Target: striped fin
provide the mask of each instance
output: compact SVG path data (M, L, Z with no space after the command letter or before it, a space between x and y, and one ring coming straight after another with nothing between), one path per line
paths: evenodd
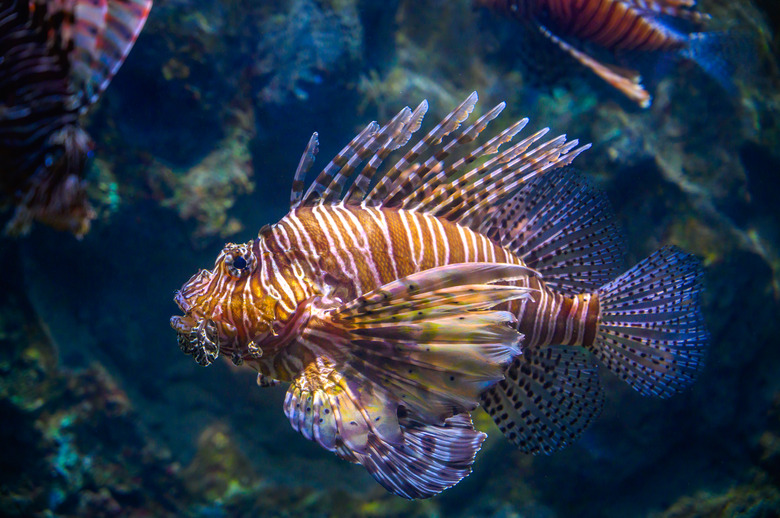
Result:
M419 130L424 116L428 109L428 103L424 100L418 106L411 115L407 123L400 127L398 132L392 138L387 140L382 146L368 162L354 182L344 199L347 204L351 202L360 203L368 192L374 176L382 163L392 151L405 145L410 139L413 133Z
M315 315L303 331L303 339L316 355L330 355L337 364L345 363L370 382L392 388L393 394L425 421L437 424L455 413L472 410L478 405L478 394L503 377L503 366L519 352L518 345L522 337L515 329L515 316L508 312L486 310L502 302L528 297L530 289L492 284L526 277L534 271L518 265L481 263L467 263L433 268L390 283L336 309Z
M342 374L330 360L320 357L308 365L289 387L284 404L284 411L294 430L347 460L362 464L381 485L394 494L410 499L430 497L457 483L470 472L475 456L486 436L482 433L475 431L468 415L462 414L447 418L442 423L429 424L415 417L405 408L400 406L387 389L367 381L364 376L347 366Z
M421 176L415 173L405 178L403 184L396 181L403 173L407 172L412 164L429 148L433 145L439 144L445 137L457 129L473 110L478 98L477 93L474 92L449 114L421 140L415 144L409 152L405 155L385 174L372 191L368 193L364 201L368 205L383 205L385 199L391 199L400 186L410 183L415 186L420 184Z
M478 143L478 139L491 122L496 119L506 105L501 102L458 133L453 135L468 118L475 108L478 95L474 92L422 138L385 172L378 170L391 151L405 145L419 128L428 106L424 101L412 113L407 107L381 129L375 122L370 124L325 167L303 197L300 205L307 206L316 203L347 203L415 211L432 215L475 229L489 217L493 207L508 198L530 179L567 165L590 145L578 146L578 140L568 141L564 135L539 143L549 130L545 128L501 151L502 146L509 143L528 123L527 119L520 120L483 143ZM346 193L342 195L347 181L363 161L368 161ZM296 174L293 200L298 197L300 175Z
M600 299L600 324L592 350L604 364L642 394L668 397L690 385L700 371L709 339L700 306L702 267L697 258L674 247L666 247L656 252L616 279L600 288L597 293Z
M405 128L412 122L413 112L406 106L387 124L368 139L362 145L337 173L323 192L321 199L321 203L329 204L338 203L342 198L343 189L345 184L360 164L370 156L376 157L379 153L384 154L389 153L388 147L395 146L396 139L404 140Z
M294 176L291 192L290 204L293 209L298 206L302 198L305 185L305 178L307 174L314 162L319 149L318 133L314 132L311 137L303 154L302 155Z
M379 125L375 122L371 122L346 146L338 153L316 178L304 195L302 200L299 205L305 206L309 206L318 202L340 169L354 156L357 151L361 149L366 142L372 138L379 129ZM292 209L296 208L298 205L293 205Z
M623 4L637 9L642 12L659 14L668 16L697 23L702 23L712 18L709 14L694 10L696 3L694 0L620 0Z
M149 14L153 0L72 0L74 4L74 51L72 59L72 76L74 84L83 94L83 109L97 101L126 58L142 29ZM49 0L53 3L60 3L55 0Z
M598 366L591 355L575 347L553 345L537 350L526 350L523 355L515 358L506 372L506 378L482 394L482 406L491 416L505 436L524 453L552 453L575 441L600 413L603 406L604 398L598 375Z
M647 108L651 105L652 97L641 84L641 76L636 71L602 63L564 41L542 25L538 25L539 30L554 43L579 62L638 105L643 108Z
M484 433L474 430L469 414L460 414L447 419L442 425L426 424L410 416L400 417L405 443L402 447L378 441L372 441L370 454L356 455L356 460L367 468L377 481L389 491L399 496L409 499L429 498L458 483L469 474L476 455L486 437Z
M410 275L394 281L361 296L339 308L333 317L337 319L350 319L354 320L358 317L370 315L383 311L388 312L387 307L397 307L398 302L421 302L428 298L434 303L447 303L447 298L432 297L432 293L449 288L460 288L469 289L474 285L488 285L498 282L507 282L538 275L534 270L521 265L489 263L462 263L441 266ZM526 288L513 288L522 291L524 295ZM464 306L465 311L470 306ZM401 306L405 309L409 306Z
M295 379L288 390L284 404L284 410L293 428L309 440L313 440L329 451L336 451L338 447L345 451L357 453L367 452L369 436L377 436L380 440L396 444L402 441L401 432L397 418L397 402L391 399L383 389L369 383L358 383L353 378L338 371L332 362L324 358L317 358Z
M414 169L414 174L420 178L422 184L432 186L440 186L446 180L447 176L451 176L457 169L450 167L444 167L444 160L448 157L458 148L474 141L503 110L507 104L501 102L460 133L457 138L453 138L442 149L434 151L431 157L420 166ZM405 206L413 205L419 200L430 193L428 189L418 189L412 199L406 199ZM384 201L383 206L393 206L393 195L405 198L406 190L402 188L397 190ZM480 148L459 160L465 163L469 163L480 156Z
M86 233L95 215L88 202L82 178L87 155L92 148L92 140L78 125L78 104L73 100L67 57L62 50L63 33L67 33L67 17L62 14L62 6L42 2L31 4L24 0L12 0L0 4L0 92L4 93L0 106L0 163L3 168L0 189L16 205L13 216L4 229L9 236L28 233L32 221L39 221L58 229L70 231L79 237Z
M513 198L501 205L477 230L514 253L528 266L542 273L545 283L560 292L570 295L594 290L612 279L618 272L623 270L625 247L608 200L604 193L594 187L581 175L569 169L560 169L537 177L523 184Z

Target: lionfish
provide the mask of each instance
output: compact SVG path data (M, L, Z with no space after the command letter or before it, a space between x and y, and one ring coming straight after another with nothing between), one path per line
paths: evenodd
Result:
M34 219L61 230L67 230L80 237L86 233L95 214L87 199L83 177L87 160L93 149L92 140L81 127L80 118L97 100L124 61L143 26L151 8L152 0L0 0L0 195L5 203L15 206L13 217L6 227L6 232L15 235L27 233Z
M642 107L650 107L651 97L641 83L641 77L637 71L601 62L564 40L560 36L570 36L616 52L675 52L697 63L720 82L728 87L723 71L728 65L717 53L721 34L683 31L675 26L685 24L698 29L710 16L695 9L695 0L474 0L476 5L484 6L524 22L531 22L549 39L583 65Z
M618 277L625 250L606 197L566 165L588 147L561 136L542 142L547 128L509 145L529 120L522 119L488 140L478 137L506 106L502 102L463 129L478 100L475 91L390 167L381 167L392 151L405 147L420 126L429 105L424 101L413 110L405 108L383 127L370 122L318 175L306 190L305 177L319 146L317 132L312 136L295 172L289 213L248 243L225 245L212 270L199 270L174 296L184 315L170 318L182 350L206 366L222 354L257 371L261 387L290 382L283 408L293 428L343 459L363 465L386 490L408 499L432 497L467 476L486 434L475 430L469 413L482 405L508 439L526 453L551 453L576 440L599 413L604 400L598 373L599 361L643 394L667 397L690 385L700 368L708 339L699 305L702 270L698 259L672 247L663 248Z

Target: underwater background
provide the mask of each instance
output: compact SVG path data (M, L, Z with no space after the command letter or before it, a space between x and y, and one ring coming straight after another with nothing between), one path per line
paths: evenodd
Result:
M83 241L37 224L24 239L0 238L0 516L335 516L652 517L780 516L780 73L778 66L780 7L776 0L701 0L700 9L713 15L708 28L739 34L734 46L748 46L746 61L729 92L692 63L663 56L643 64L643 76L654 99L649 109L638 108L543 39L528 36L518 24L473 7L470 0L157 0L136 45L85 125L98 144L87 177L99 218ZM483 108L507 100L502 122L528 116L534 130L544 127L594 145L576 160L576 167L607 192L626 236L631 264L667 243L700 255L706 265L704 312L713 338L705 369L691 389L666 401L644 398L606 372L607 403L601 416L577 443L554 455L528 456L512 448L485 413L475 413L477 427L489 434L472 474L459 485L428 501L406 501L385 492L361 466L345 463L292 430L282 411L284 387L258 389L253 373L222 360L205 370L180 351L168 318L177 312L172 295L195 271L209 266L226 241L245 242L286 213L293 172L312 131L320 134L320 167L370 120L386 121L402 107L428 98L431 108L424 130L477 89Z

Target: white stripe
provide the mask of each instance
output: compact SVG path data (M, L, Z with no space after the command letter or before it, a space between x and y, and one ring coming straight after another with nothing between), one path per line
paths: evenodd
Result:
M415 252L414 240L411 233L411 230L406 217L406 211L401 210L396 213L400 218L407 234L407 242L410 248L409 256L409 260L413 263L415 267L414 272L415 273L420 271L419 265Z
M432 221L432 217L426 214L423 217L431 236L431 248L433 249L434 259L434 266L440 266L438 255L438 246L436 234L434 232Z
M393 269L393 278L396 280L399 276L396 265L392 241L389 231L389 227L387 221L385 213L381 209L377 209L372 207L366 207L365 209L374 220L377 225L381 229L387 248L387 252L389 259L389 261Z
M374 278L377 287L382 284L381 278L370 246L366 230L361 223L358 217L349 209L340 204L335 212L340 215L342 211L346 215L352 220L354 227L350 227L349 223L340 216L345 227L358 248L362 252L363 264L368 266ZM362 242L358 242L357 237L359 236ZM351 232L356 229L356 233Z
M460 224L456 224L459 234L461 238L462 245L464 252L464 257L463 262L468 263L470 255L467 240L466 234L464 229Z

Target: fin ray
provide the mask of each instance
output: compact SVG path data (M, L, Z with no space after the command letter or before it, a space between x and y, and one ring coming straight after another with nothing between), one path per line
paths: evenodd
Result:
M642 394L668 397L690 385L701 368L709 339L700 306L701 280L703 273L700 262L693 256L671 246L659 250L627 272L598 290L601 306L600 324L593 350L596 355L605 365Z
M482 395L482 407L489 413L506 437L524 453L551 453L560 449L577 439L600 413L604 402L603 390L600 385L597 366L589 354L575 347L559 346L548 346L538 350L526 350L522 356L516 357L506 372L507 377Z

